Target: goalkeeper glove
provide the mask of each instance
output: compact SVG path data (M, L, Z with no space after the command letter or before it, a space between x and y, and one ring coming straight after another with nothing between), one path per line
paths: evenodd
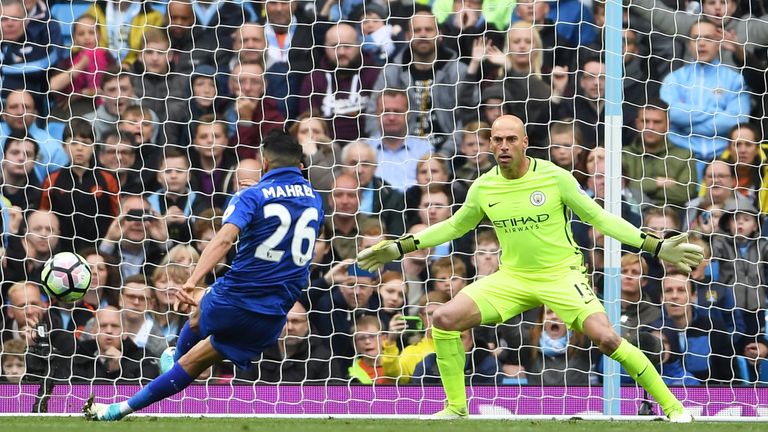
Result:
M404 255L417 250L417 242L412 235L408 235L397 240L389 240L380 242L373 246L364 250L358 255L357 260L360 267L368 271L376 271L385 264L393 260L401 258Z
M688 237L688 233L682 233L667 239L661 239L651 234L645 234L644 240L641 249L652 254L661 259L674 265L683 272L690 273L694 267L698 266L703 261L703 249L697 245L687 243Z

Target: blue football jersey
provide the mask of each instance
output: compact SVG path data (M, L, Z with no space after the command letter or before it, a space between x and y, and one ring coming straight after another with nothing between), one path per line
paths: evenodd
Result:
M240 191L233 197L224 213L223 222L236 225L240 230L238 249L230 270L214 284L213 291L218 295L225 295L230 302L246 309L265 314L286 314L307 284L316 239L324 219L322 198L302 176L299 168L287 167L270 170L264 175L259 183Z

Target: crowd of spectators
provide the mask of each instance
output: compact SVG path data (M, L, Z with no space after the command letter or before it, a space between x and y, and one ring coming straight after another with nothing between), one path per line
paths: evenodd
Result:
M354 265L357 252L385 238L419 231L447 219L462 203L473 180L495 167L490 149L490 125L502 114L516 114L526 122L531 156L546 159L573 173L586 193L602 203L605 197L605 2L574 0L324 0L106 0L92 1L0 0L0 143L3 153L0 175L2 339L0 381L142 382L157 376L159 354L174 343L188 315L174 309L174 297L219 226L232 194L258 181L262 172L260 141L273 130L285 130L297 138L305 153L303 173L323 196L328 220L317 242L307 289L289 314L281 339L246 371L225 362L198 377L209 382L408 384L437 382L438 375L430 327L432 313L473 281L493 273L499 266L499 241L487 222L460 239L410 255L374 274ZM768 18L762 2L743 0L626 0L624 8L624 69L622 214L631 223L662 236L685 230L707 251L706 260L688 276L666 267L653 257L625 247L621 263L621 325L623 336L647 350L669 384L745 385L768 382L766 323L768 248L763 223L768 207L768 148L762 141L767 120ZM463 333L469 383L587 385L601 381L602 359L584 336L568 329L552 311L539 307L494 328L483 327ZM84 299L70 304L44 294L40 270L52 254L73 250L87 260L94 275ZM603 236L574 217L572 229L598 294L602 295ZM206 281L209 285L227 269L231 254Z

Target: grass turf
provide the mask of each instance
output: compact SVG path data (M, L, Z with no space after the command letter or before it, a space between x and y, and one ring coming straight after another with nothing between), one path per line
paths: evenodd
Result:
M700 432L738 432L765 431L765 423L711 423L699 422L687 425L671 424L663 422L608 422L582 421L578 420L562 421L474 421L470 420L448 421L332 419L296 419L238 418L234 419L218 418L178 418L134 417L115 423L86 422L83 418L51 417L0 417L0 431L67 432L109 431L142 432L253 431L280 432L352 432L433 432L494 432L498 431L509 432L646 432L686 430Z

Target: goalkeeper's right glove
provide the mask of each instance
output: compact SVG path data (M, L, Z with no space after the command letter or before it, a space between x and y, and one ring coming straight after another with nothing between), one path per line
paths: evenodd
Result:
M358 255L357 260L360 267L368 271L376 271L390 261L401 258L404 255L417 250L417 242L412 235L408 235L397 240L389 240L380 242L373 246L364 250Z
M661 239L651 234L645 234L644 240L641 249L652 254L661 259L674 265L683 272L689 273L703 261L703 250L700 246L688 243L688 233L682 233L666 239Z

